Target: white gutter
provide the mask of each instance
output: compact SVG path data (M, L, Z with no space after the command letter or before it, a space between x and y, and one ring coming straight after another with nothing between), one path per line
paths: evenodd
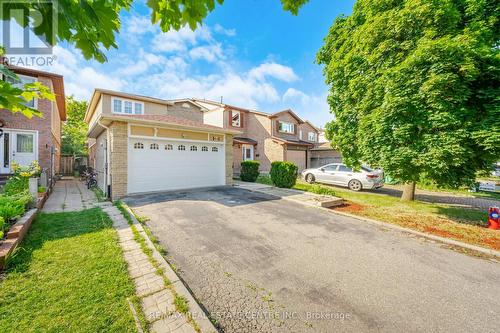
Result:
M110 134L109 127L101 123L101 122L100 118L97 122L99 125L106 129L106 135L105 154L106 158L105 163L105 178L104 191L107 196L109 196L108 189L108 184L111 184L111 179L110 166L108 161L111 161L111 158L109 148L108 150L110 139Z

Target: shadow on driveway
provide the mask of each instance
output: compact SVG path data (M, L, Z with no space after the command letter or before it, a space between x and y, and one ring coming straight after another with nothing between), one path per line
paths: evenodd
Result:
M203 201L201 202L211 201L227 207L232 207L248 205L268 201L279 200L282 198L269 194L257 193L242 189L229 186L205 188L203 190L197 189L173 191L135 195L125 198L124 200L130 207L138 207L156 203L161 203L175 201Z

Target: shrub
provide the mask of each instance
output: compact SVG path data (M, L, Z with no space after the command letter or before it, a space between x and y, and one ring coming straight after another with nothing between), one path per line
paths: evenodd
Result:
M38 193L44 193L46 192L46 188L43 186L39 186L38 189Z
M294 164L290 162L283 162L277 161L271 163L271 169L270 173L271 179L274 185L281 188L290 188L295 185L298 173L298 167Z
M9 178L5 185L4 190L5 194L10 196L11 195L15 195L23 192L29 188L29 178L25 177L17 176L11 176L13 177Z
M14 195L23 192L29 188L29 178L39 176L41 169L37 161L33 161L30 165L26 166L21 166L15 162L11 164L11 169L14 174L7 182L4 189L5 194L10 195Z
M242 162L241 163L241 171L240 176L241 180L249 182L255 182L259 175L259 169L260 163L257 161L244 161Z
M24 214L25 208L21 203L15 202L11 202L1 206L0 207L0 217L1 217L6 221L8 221L23 214Z

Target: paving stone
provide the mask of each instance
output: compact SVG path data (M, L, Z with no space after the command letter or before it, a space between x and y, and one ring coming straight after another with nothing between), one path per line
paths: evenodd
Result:
M194 333L196 332L192 326L188 323L186 318L180 314L176 313L170 317L159 320L155 322L151 325L151 332L160 333Z
M136 290L136 294L140 297L157 292L165 288L163 278L155 273L149 273L138 277L134 279Z
M156 293L147 296L142 299L142 307L145 315L148 322L152 322L170 317L175 311L175 307L173 303L174 299L172 292L168 289L163 289Z

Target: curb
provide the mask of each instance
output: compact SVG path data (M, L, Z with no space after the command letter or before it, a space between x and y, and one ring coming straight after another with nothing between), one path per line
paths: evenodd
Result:
M190 308L189 312L193 315L193 318L200 328L203 333L216 333L218 331L209 319L205 312L193 296L189 290L184 284L184 282L171 267L167 261L158 251L145 231L141 223L136 218L130 207L125 204L125 208L132 220L134 225L144 238L148 247L153 251L154 258L159 261L161 265L165 270L165 274L170 281L171 281L174 288L178 294L185 297L188 301Z
M305 206L324 210L335 214L352 218L380 226L408 233L429 239L435 241L449 245L454 246L460 247L466 249L471 250L495 257L500 258L500 251L489 249L474 245L438 236L403 227L390 223L372 219L358 216L349 213L341 212L326 208L317 206L310 205L303 203L301 203ZM267 193L258 189L243 188L252 192ZM292 189L294 191L305 193L310 193L312 192L303 191ZM281 199L296 202L298 201L289 200L285 197L281 197Z

